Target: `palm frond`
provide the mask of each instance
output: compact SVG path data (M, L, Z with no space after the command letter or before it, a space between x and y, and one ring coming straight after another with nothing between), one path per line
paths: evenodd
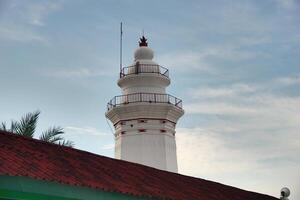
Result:
M38 118L40 114L40 111L34 111L36 112L28 113L22 117L20 121L11 120L11 124L10 129L8 129L5 122L0 123L0 130L11 132L20 135L33 138L37 123ZM74 147L74 143L72 141L66 140L62 137L62 134L64 134L63 128L54 126L52 127L51 127L47 130L43 132L41 136L39 138L40 140L64 146Z
M62 140L60 141L56 144L63 146L74 147L74 142L69 140Z
M32 113L28 113L21 118L20 122L16 123L15 131L16 133L17 134L32 138L34 135L35 130L37 122L40 112L41 111L36 111Z
M17 132L17 127L19 126L19 122L18 122L14 120L11 121L11 126L9 130L10 132L15 133Z
M2 122L0 126L0 130L4 131L8 131L6 127L6 123L4 122Z
M54 127L50 127L48 130L44 131L40 137L39 138L40 140L52 143L55 143L61 140L63 140L63 139L60 135L64 134L63 128L59 127L55 127L54 125Z
M44 131L40 137L39 138L40 140L48 142L57 144L59 145L73 147L74 145L74 143L72 141L66 140L60 135L64 134L63 128L53 126L55 127L50 127L48 130Z

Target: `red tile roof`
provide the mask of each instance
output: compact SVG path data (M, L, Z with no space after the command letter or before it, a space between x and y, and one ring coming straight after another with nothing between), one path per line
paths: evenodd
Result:
M160 170L138 164L110 158L71 148L56 145L0 131L0 175L19 176L25 176L40 180L53 181L70 185L87 187L107 191L116 192L138 196L154 197L160 199L185 200L276 200L277 198L257 193L251 192L214 182Z

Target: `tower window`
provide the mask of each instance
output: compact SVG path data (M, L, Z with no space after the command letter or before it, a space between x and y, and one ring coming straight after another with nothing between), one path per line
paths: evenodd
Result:
M121 134L122 135L126 133L126 131L122 131Z
M147 123L147 120L142 119L137 121L140 123Z
M165 133L167 131L163 129L160 130L161 133Z
M137 131L142 132L146 132L146 129L140 129Z

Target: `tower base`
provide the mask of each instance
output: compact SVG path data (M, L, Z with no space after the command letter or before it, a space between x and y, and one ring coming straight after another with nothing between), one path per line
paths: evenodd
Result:
M177 173L178 169L177 168L176 145L175 141L175 137L170 135L158 133L139 133L137 134L123 135L116 138L115 154L115 158L129 161L168 171Z

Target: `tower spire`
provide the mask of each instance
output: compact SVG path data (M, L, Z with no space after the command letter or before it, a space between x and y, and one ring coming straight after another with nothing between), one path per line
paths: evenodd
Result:
M147 40L144 35L140 38L139 45L140 47L144 46L147 47L148 45Z
M122 40L123 32L122 21L120 24L120 76L121 78L122 70Z

